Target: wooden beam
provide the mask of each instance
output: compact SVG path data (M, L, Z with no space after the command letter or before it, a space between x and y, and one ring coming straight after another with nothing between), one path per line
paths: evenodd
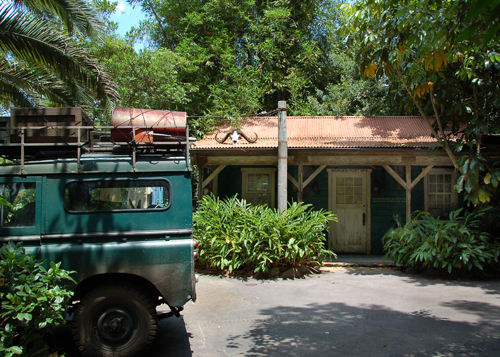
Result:
M249 156L207 156L206 158L207 160L205 164L208 165L212 165L216 166L220 165L251 166L258 166L260 165L265 166L278 165L278 156L253 156L247 155ZM288 163L289 165L293 164L293 157L288 156Z
M308 165L321 165L325 164L329 166L370 166L377 165L375 166L384 165L406 165L408 158L404 156L382 155L343 155L327 156L325 155L309 156ZM420 156L416 156L414 161L410 164L418 166L438 165L447 166L452 166L452 163L449 157L436 156L432 157L428 157L428 155L424 155Z
M303 167L304 167L303 163L299 163L298 168L298 178L299 184L298 188L297 201L300 202L298 203L303 202L303 190L304 184L303 186L304 180L304 172Z
M327 165L322 165L316 169L306 180L303 184L302 187L302 189L306 187L319 173L325 169Z
M392 168L388 165L382 165L386 171L388 171L391 176L402 186L406 189L407 188L407 184Z
M356 155L340 152L334 155L327 155L318 150L318 155L299 156L299 152L295 151L288 156L288 165L297 165L301 164L315 166L323 165L334 166L355 166L404 165L408 163L408 155L395 155L390 153L384 154L379 153L374 155L364 153ZM215 154L209 154L198 152L196 159L199 164L216 166L221 165L246 165L250 166L265 165L277 165L278 159L275 150L268 153L249 152L245 155L227 155L223 152ZM437 155L429 157L427 151L413 155L411 164L415 166L427 166L431 165L438 166L453 166L448 156Z
M193 164L195 164L199 166L203 166L207 164L207 157L201 156L200 156L197 154L192 154L193 162Z
M203 191L202 184L204 177L204 166L200 164L198 164L199 175L198 194L198 200L201 200L203 197Z
M432 165L428 166L427 166L419 175L411 184L411 189L413 189L417 183L421 181L421 179L425 177L434 166Z
M388 171L391 176L405 189L406 193L406 220L407 222L411 220L411 191L419 181L426 176L433 167L433 165L428 166L418 175L416 179L412 182L411 177L411 164L407 163L406 165L406 182L388 165L382 165L386 171Z
M227 166L225 165L219 165L215 170L207 179L203 181L202 185L202 189L206 187L222 170Z
M309 156L305 155L295 155L295 157L294 164L298 165L303 164L301 165L306 165L308 164ZM291 151L290 149L289 151Z
M409 222L411 219L411 168L411 164L406 164L406 222Z
M291 176L288 172L287 175L288 180L290 180L294 186L298 189L300 188L298 181L293 178L293 176Z

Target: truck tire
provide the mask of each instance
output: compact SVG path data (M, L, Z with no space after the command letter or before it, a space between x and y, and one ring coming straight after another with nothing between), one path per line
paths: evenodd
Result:
M72 331L75 342L80 351L86 356L93 357L129 357L142 355L153 342L156 334L158 321L154 305L150 299L132 286L120 284L115 284L107 286L100 286L92 290L83 297L77 307L73 318Z

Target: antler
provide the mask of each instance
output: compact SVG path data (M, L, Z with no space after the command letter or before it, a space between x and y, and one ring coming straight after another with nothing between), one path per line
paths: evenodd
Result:
M254 139L250 139L240 130L236 131L250 143L255 143L258 139L258 135L254 131L255 137Z
M224 143L230 135L231 135L232 131L227 132L223 139L218 139L217 135L219 134L217 133L216 132L215 139L216 141L220 143Z

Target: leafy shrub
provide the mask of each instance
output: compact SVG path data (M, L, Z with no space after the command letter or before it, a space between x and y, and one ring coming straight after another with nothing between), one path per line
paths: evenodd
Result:
M26 253L20 244L15 244L11 242L0 249L0 299L1 303L0 320L0 356L46 356L48 348L44 338L48 334L54 332L55 327L64 322L63 314L66 301L73 294L59 284L65 281L74 281L70 276L71 273L60 268L60 263L50 263L50 268L47 270L42 266L43 262Z
M470 213L465 213L462 217L463 209L449 213L449 221L443 221L433 217L429 213L423 212L416 215L416 217L402 226L389 230L383 238L386 256L399 264L414 267L430 267L447 270L449 274L452 270L459 271L469 271L473 269L483 270L485 266L498 262L500 251L500 244L495 240L491 239L489 234L480 230L480 217L485 214L485 209L478 209Z
M236 196L222 201L211 196L205 196L194 215L195 231L195 237L199 243L200 258L199 262L205 266L222 270L227 269L231 272L238 270L252 270L256 272L267 272L270 267L280 266L317 265L321 264L323 256L335 254L324 248L325 234L329 221L337 221L336 216L329 212L312 210L310 205L299 203L290 204L289 208L282 213L264 206L254 206L249 204L244 200L239 200Z

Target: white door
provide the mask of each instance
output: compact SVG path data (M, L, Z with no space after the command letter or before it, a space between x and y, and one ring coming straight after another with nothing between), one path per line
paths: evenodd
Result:
M329 248L336 253L370 253L370 174L371 170L340 170L330 169L329 172L329 210L337 215L338 222L330 222L329 239Z

